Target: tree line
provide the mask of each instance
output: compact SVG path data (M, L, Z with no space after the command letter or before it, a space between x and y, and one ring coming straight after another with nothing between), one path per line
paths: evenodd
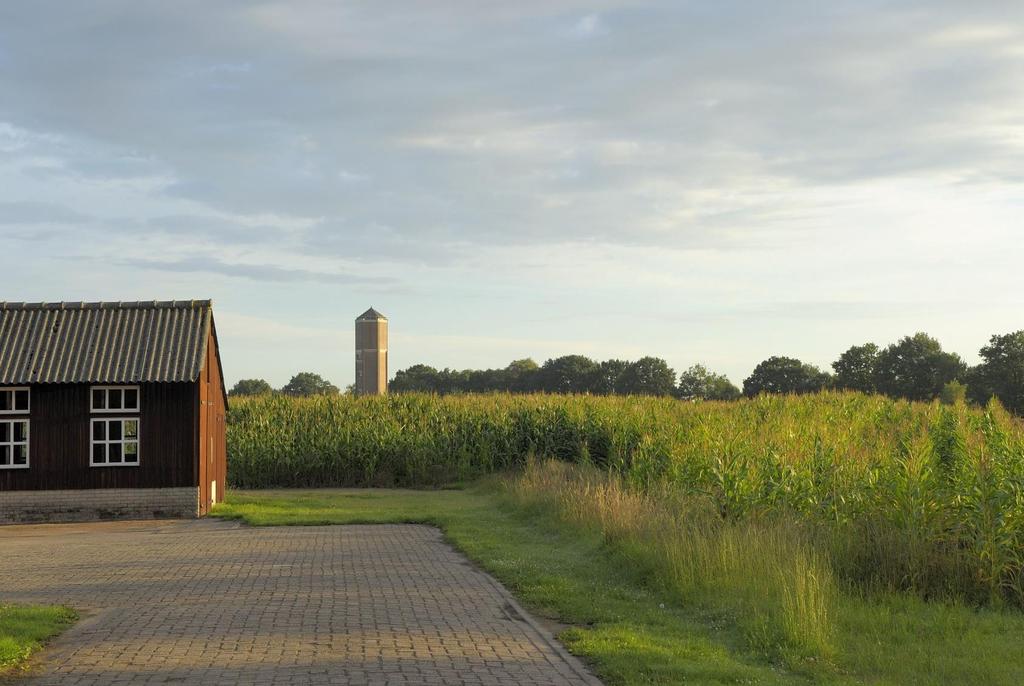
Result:
M480 370L437 369L421 363L397 372L389 387L392 392L423 392L440 394L501 392L611 395L615 394L671 396L686 400L730 400L762 394L812 393L827 389L846 389L926 402L939 397L951 401L963 398L981 404L996 396L1012 412L1024 415L1024 330L992 337L980 350L981 364L969 367L958 354L945 351L937 340L923 332L908 336L883 348L873 343L858 344L843 352L827 371L793 357L773 356L759 363L739 388L726 377L697 364L677 375L664 359L649 356L633 361L615 359L597 361L582 355L568 355L547 360L539 366L533 359L516 360L504 368ZM263 379L244 379L230 390L230 395L251 395L274 392L290 395L337 394L340 389L316 374L305 372L297 374L277 392Z
M858 344L843 352L827 371L793 357L773 356L758 364L739 389L726 376L709 371L704 365L697 364L677 375L664 359L648 356L632 362L615 359L599 362L582 355L571 355L550 359L540 365L531 359L516 360L503 369L471 370L438 369L421 363L397 372L389 387L392 392L473 393L496 392L527 393L531 392L652 395L673 396L689 400L729 400L766 393L810 393L828 389L846 389L926 402L941 397L954 400L962 396L981 405L995 395L1010 410L1024 415L1024 331L994 336L980 349L981 364L971 367L956 353L945 351L936 339L923 332L908 336L883 348L873 343Z
M678 375L664 359L648 356L635 361L616 359L597 361L582 355L568 355L548 360L540 365L530 358L514 361L504 368L480 370L437 369L421 363L399 371L389 385L390 392L424 392L441 394L486 392L675 396L683 399L734 400L742 396L741 391L724 375L709 371L704 365L697 364Z
M439 394L500 392L525 393L594 394L675 395L678 391L678 380L675 371L662 358L644 357L635 361L612 359L599 362L582 355L569 355L547 360L540 366L532 359L517 360L500 369L470 370L438 369L421 364L397 372L389 387L392 392L430 392ZM734 387L736 397L740 392Z
M228 396L238 396L259 395L277 393L293 396L335 395L340 392L337 387L319 375L311 372L300 372L292 377L286 385L279 389L275 389L265 380L260 378L239 380L228 392Z
M773 357L759 364L744 383L744 392L748 397L762 393L808 393L830 388L853 390L924 402L939 398L950 401L965 398L982 405L995 396L1009 409L1018 414L1024 414L1024 330L1012 333L992 336L987 344L980 349L981 362L974 366L968 366L958 354L945 351L936 339L924 333L907 336L882 349L872 342L853 346L839 356L829 373L793 358Z

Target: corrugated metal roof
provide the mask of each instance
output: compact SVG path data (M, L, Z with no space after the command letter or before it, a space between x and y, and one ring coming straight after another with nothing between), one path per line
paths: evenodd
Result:
M387 318L372 307L357 318L357 321L370 321L387 320Z
M212 301L197 301L18 303L0 302L0 384L176 382L197 380L202 369L212 317Z

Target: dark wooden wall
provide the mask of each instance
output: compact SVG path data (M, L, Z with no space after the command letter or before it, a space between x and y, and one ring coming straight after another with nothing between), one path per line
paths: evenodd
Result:
M196 426L199 383L140 384L140 457L138 466L90 467L90 417L134 416L130 413L90 415L90 386L86 384L64 385L35 385L31 387L30 469L0 469L0 491L62 489L182 487L198 485Z
M226 391L220 364L218 344L215 329L211 326L204 365L198 384L197 403L197 423L199 428L197 445L200 494L200 514L207 513L211 505L224 500L227 477L226 448Z

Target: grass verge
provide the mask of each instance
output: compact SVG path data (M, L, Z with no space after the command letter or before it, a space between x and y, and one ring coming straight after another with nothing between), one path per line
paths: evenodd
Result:
M587 526L490 484L457 491L345 490L233 492L213 515L244 520L251 525L280 525L413 522L437 525L454 545L504 583L533 613L569 625L559 636L571 651L585 658L607 684L1004 684L1024 684L1024 656L1019 648L1019 637L1024 634L1024 617L1020 613L979 610L897 596L857 597L837 591L829 660L786 660L765 652L751 638L749 626L729 607L715 602L714 593L692 593L684 599L655 580L646 566L629 563L630 557L598 527Z
M77 614L69 608L61 606L32 606L5 604L0 604L0 676L16 673L27 666L32 655L48 641L69 627L77 618Z

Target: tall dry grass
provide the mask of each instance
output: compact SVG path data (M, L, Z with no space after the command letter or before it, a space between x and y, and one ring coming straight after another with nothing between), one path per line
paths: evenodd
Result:
M578 527L597 530L609 546L629 565L687 606L697 604L742 627L751 645L764 653L789 657L831 657L834 651L834 615L837 591L830 565L802 533L802 527L786 521L724 521L707 502L666 487L640 491L627 485L622 478L589 467L550 462L528 464L524 471L504 481L507 492L521 506L550 509L556 517Z

